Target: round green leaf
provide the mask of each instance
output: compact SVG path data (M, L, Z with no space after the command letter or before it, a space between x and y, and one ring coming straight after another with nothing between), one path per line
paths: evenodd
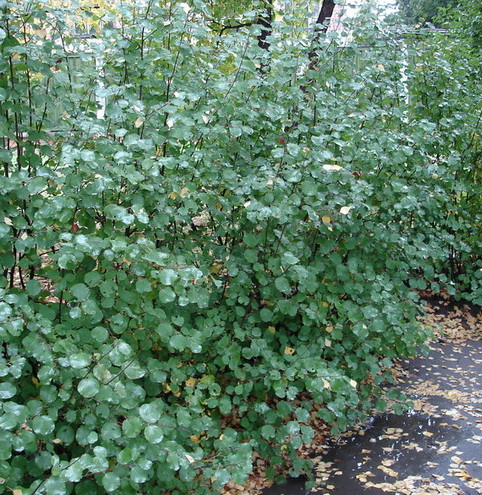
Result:
M107 492L111 492L115 491L120 487L121 481L118 475L114 473L110 472L106 473L105 473L102 479L102 484L104 488Z
M73 462L65 471L65 477L67 481L73 482L77 482L81 480L83 475L83 468L80 462L77 462L73 461Z
M129 438L135 438L139 434L142 429L143 424L138 417L132 417L125 420L122 425L122 429L125 435Z
M159 300L163 303L169 303L174 301L176 297L175 293L174 292L170 287L162 288L159 292Z
M149 292L152 288L151 284L148 280L144 279L140 279L136 281L136 291L140 293L145 293Z
M33 279L29 280L26 284L26 289L27 293L31 296L35 296L39 294L41 290L41 288L40 284L37 280Z
M139 414L141 419L146 422L149 423L153 423L159 420L160 416L160 413L156 405L157 404L150 403L152 404L146 404L142 405L139 409Z
M178 276L176 272L174 270L170 269L163 269L159 274L159 281L164 285L171 285L177 280Z
M100 385L98 381L94 378L85 378L80 381L77 388L80 394L85 397L90 398L95 396L100 390Z
M8 382L4 382L6 383L0 383L0 399L4 400L12 398L16 393L17 391L16 387L12 384Z
M79 353L77 354L73 354L70 358L70 363L72 367L73 368L78 369L87 367L90 363L90 356L86 353Z
M73 286L72 285L71 292L74 297L80 301L83 301L87 299L90 293L90 289L84 284L80 283Z
M46 435L50 433L54 430L55 426L53 419L48 416L36 416L32 421L32 428L34 432L42 435Z
M146 427L144 431L144 435L146 439L149 443L155 444L159 443L163 440L164 436L164 434L163 430L160 426L154 425L150 425Z
M103 327L97 326L99 327L96 327L92 330L91 335L94 340L98 342L103 342L107 340L109 335L108 330Z

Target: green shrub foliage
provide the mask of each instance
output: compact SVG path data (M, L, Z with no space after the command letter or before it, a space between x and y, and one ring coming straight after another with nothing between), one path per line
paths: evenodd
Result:
M289 464L294 475L308 467L295 453L313 435L309 422L313 410L337 432L364 416L387 378L393 358L412 355L428 334L417 322L416 289L444 287L480 301L480 150L477 81L462 83L468 69L460 58L452 61L450 40L390 39L381 30L356 28L352 44L340 43L334 34L316 38L316 47L294 16L274 19L269 52L258 47L256 13L247 12L244 27L220 31L204 4L149 3L143 8L120 4L119 11L79 10L26 1L2 4L0 39L0 126L5 143L0 153L0 333L3 342L0 371L0 493L56 494L135 493L217 493L230 479L242 484L251 470L253 450L276 465Z

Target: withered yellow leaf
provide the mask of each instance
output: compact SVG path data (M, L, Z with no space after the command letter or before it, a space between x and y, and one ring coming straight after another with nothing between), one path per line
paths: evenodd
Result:
M344 215L348 214L350 212L351 208L350 206L345 206L340 209L340 213Z

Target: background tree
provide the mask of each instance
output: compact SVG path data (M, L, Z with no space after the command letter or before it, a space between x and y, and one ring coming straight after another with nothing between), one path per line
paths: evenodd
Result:
M410 24L423 23L431 23L438 26L440 22L437 18L437 15L441 9L455 6L459 3L458 0L397 0L397 3L406 22Z

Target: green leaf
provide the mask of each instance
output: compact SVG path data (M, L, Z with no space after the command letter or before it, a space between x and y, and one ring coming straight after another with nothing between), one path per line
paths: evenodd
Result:
M262 321L267 322L271 322L273 314L272 313L269 309L265 308L263 308L260 312L260 314Z
M100 342L104 342L108 339L109 335L108 330L103 327L98 326L92 329L91 334L92 338L97 342L102 343Z
M40 293L41 289L40 283L36 280L32 279L27 282L26 286L26 290L29 295L33 297L34 296L38 295Z
M5 383L0 383L0 399L4 400L12 398L17 392L17 388L12 383L4 382Z
M270 425L266 425L261 428L261 433L263 437L267 439L274 438L276 434L276 431L274 427Z
M149 404L143 404L139 409L139 414L141 419L149 423L153 423L159 420L161 414L156 404L154 402Z
M84 368L88 366L90 366L89 365L91 361L90 356L86 353L77 353L79 354L74 354L69 358L71 366L76 369Z
M288 281L285 277L279 277L275 279L275 285L278 290L283 293L287 294L291 292L291 287Z
M35 416L32 421L32 428L34 432L42 435L46 435L52 433L55 427L55 423L54 423L53 419L48 416Z
M148 471L142 469L138 466L134 466L131 470L130 475L131 480L135 482L136 483L144 483L148 478Z
M81 395L87 398L91 398L98 394L100 390L100 385L98 381L94 378L85 378L80 381L77 387L78 390Z
M155 425L150 425L145 428L144 433L145 438L146 438L149 443L156 444L162 442L164 435L163 429L159 426Z
M77 482L81 480L83 476L84 469L81 464L81 463L77 461L73 461L70 465L65 471L64 475L67 481L72 482Z
M142 421L137 417L129 417L124 421L122 425L122 429L127 438L134 438L138 436L142 429L143 425Z
M298 258L290 252L286 251L288 252L284 252L282 256L282 262L285 264L290 265L294 265L296 264L301 260Z
M105 473L102 478L102 485L107 492L114 492L120 487L121 483L120 477L117 474L110 472L109 473Z
M169 287L168 287L161 289L159 292L159 298L160 302L166 304L172 302L176 299L176 295L173 290Z
M176 334L170 338L169 343L172 347L176 349L181 351L188 347L189 347L189 341L184 335L180 334Z
M80 283L73 286L72 285L71 291L74 297L80 301L84 301L89 297L90 293L90 289L84 284Z
M151 291L152 287L150 282L146 279L140 279L136 281L136 291L140 293L146 293Z
M174 270L170 269L164 269L166 270L161 270L159 273L159 280L161 284L166 285L171 285L178 279L178 275L177 274Z
M108 218L122 222L125 225L131 225L135 220L135 216L127 211L127 209L119 205L112 204L105 207L104 211L107 217Z

